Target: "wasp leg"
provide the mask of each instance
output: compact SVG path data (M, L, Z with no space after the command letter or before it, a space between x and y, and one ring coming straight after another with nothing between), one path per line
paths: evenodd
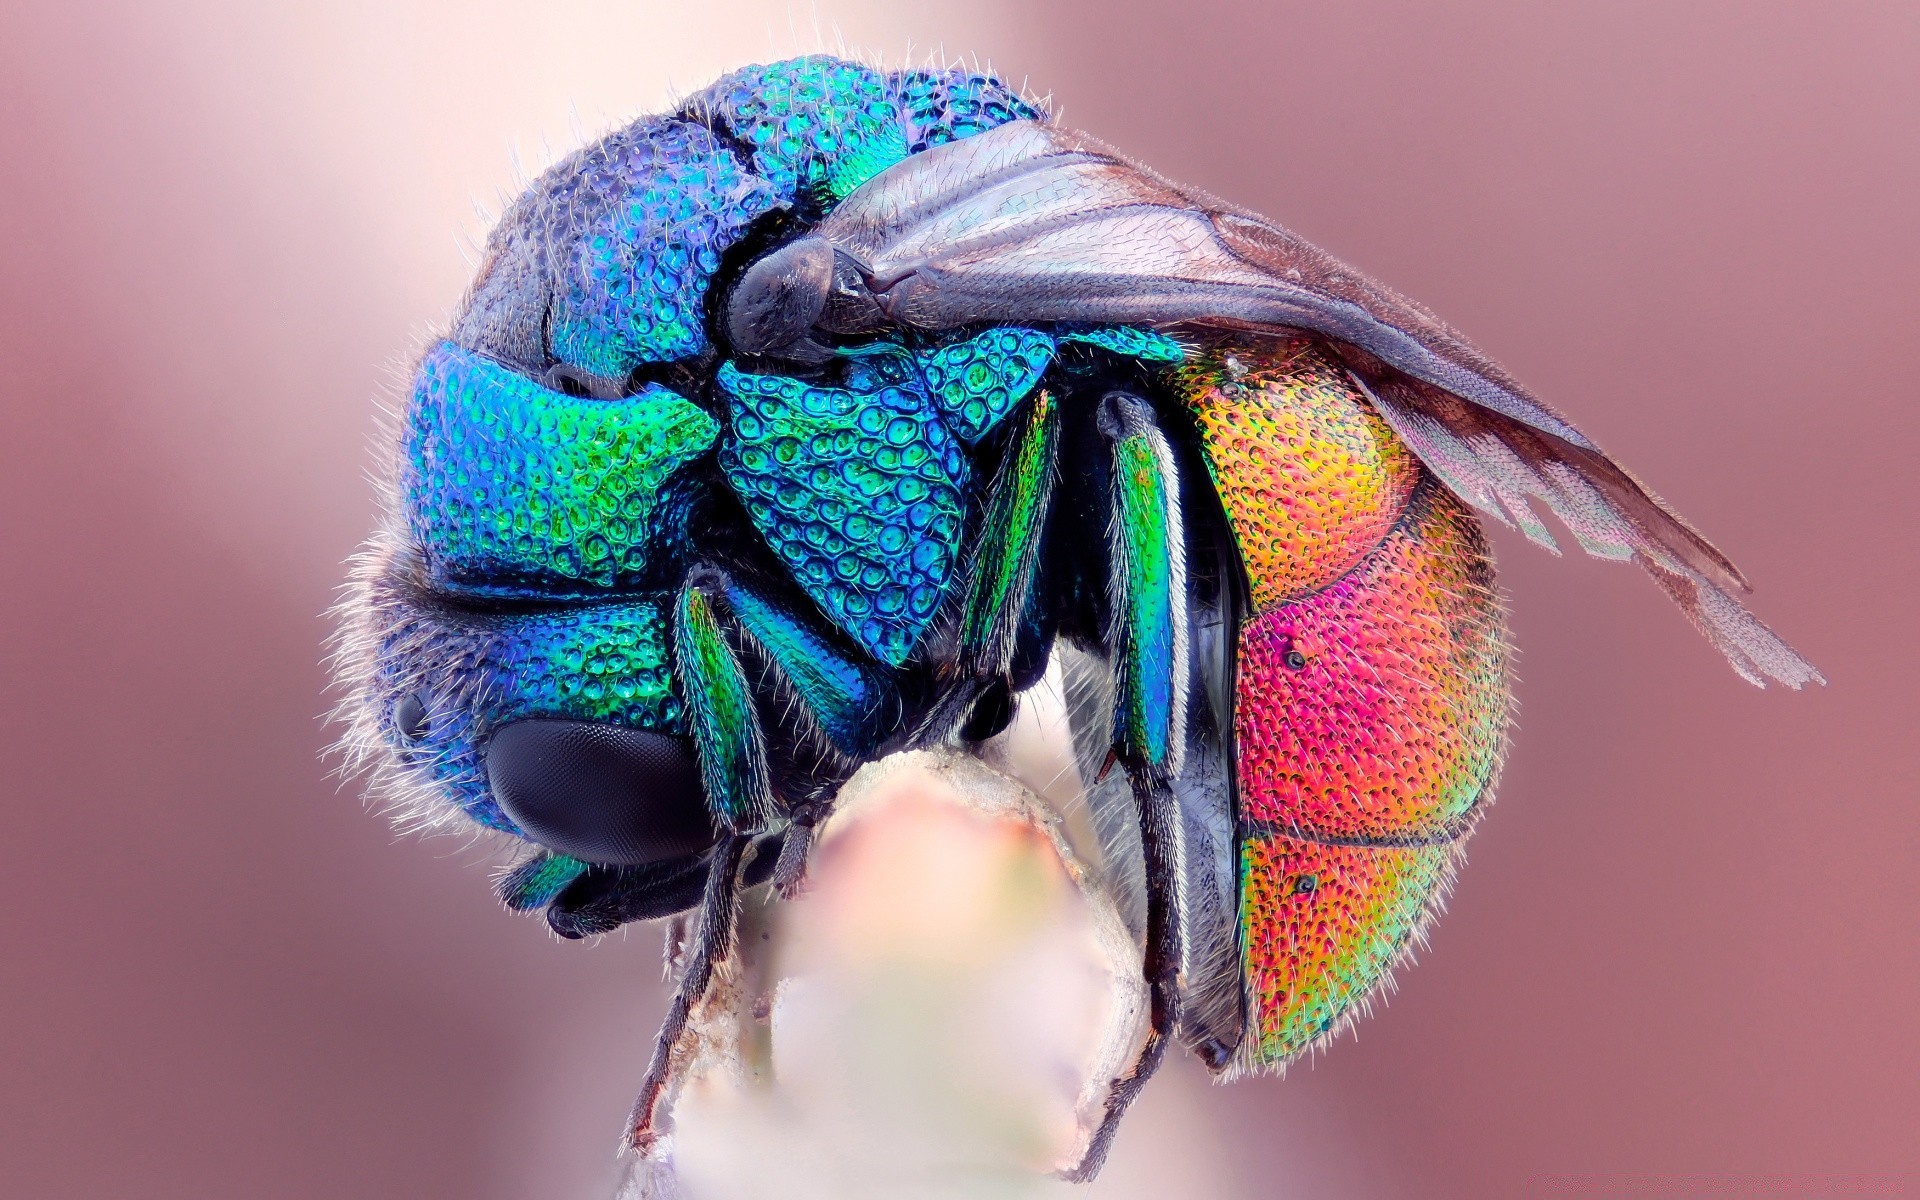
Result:
M810 806L804 811L797 807L773 873L773 882L776 894L783 900L795 899L803 887L816 830L825 815L825 811L814 811ZM830 812L830 801L826 807Z
M1050 392L1036 392L994 481L961 608L956 674L908 743L917 746L943 743L955 736L976 742L1002 730L1013 715L1013 693L1044 669L1044 656L1036 664L1021 662L1022 633L1032 626L1033 595L1043 533L1056 479L1059 436L1059 406ZM736 584L728 596L741 623L768 652L767 660L790 680L802 707L819 725L827 743L855 759L868 757L875 748L873 714L899 705L885 679L859 668L851 656L837 656L817 634L804 646L792 631L802 628ZM814 830L833 809L830 791L794 804L791 825L773 879L783 899L795 893L802 883Z
M690 1015L707 994L717 971L734 951L742 866L752 837L740 833L726 838L714 851L708 871L697 938L656 1041L654 1051L628 1121L626 1144L642 1157L650 1153L661 1134L660 1123L672 1094L683 1039Z
M727 580L719 571L702 566L691 573L676 604L673 637L676 673L700 761L708 808L724 835L709 860L698 937L659 1037L629 1122L627 1140L634 1150L645 1155L659 1136L658 1126L670 1093L689 1016L707 994L717 967L732 953L741 868L755 833L776 821L778 813L770 785L764 737L746 676L722 621Z
M942 691L908 741L914 748L984 740L1005 727L1012 717L1011 696L1044 674L1050 632L1039 627L1034 600L1043 538L1057 478L1060 416L1059 403L1044 389L1035 392L1006 448L992 483L959 605L955 652L942 680ZM1005 720L995 724L995 715L1004 709Z
M810 764L783 779L783 798L789 800L787 833L773 874L777 893L786 900L801 887L815 827L828 816L840 782L861 762L873 756L884 730L897 722L900 702L892 682L854 652L783 605L732 579L725 586L725 599L744 650L765 669L786 709L779 732L793 742L784 755L789 760L805 758Z
M1242 1043L1246 1022L1240 951L1239 908L1239 854L1236 822L1237 800L1232 737L1237 632L1240 626L1238 557L1220 521L1206 519L1212 483L1202 471L1200 479L1187 478L1190 679L1185 757L1180 775L1171 781L1177 865L1177 910L1181 936L1179 1040L1214 1072L1225 1068Z
M1113 508L1109 540L1110 621L1107 638L1116 670L1114 749L1119 759L1163 781L1179 774L1184 756L1188 677L1188 579L1177 472L1171 447L1155 424L1151 408L1144 400L1116 391L1104 398L1099 414L1100 430L1111 440Z
M1168 781L1179 773L1184 752L1188 684L1188 582L1178 476L1172 450L1157 426L1147 401L1116 391L1103 398L1097 420L1112 449L1112 517L1109 536L1109 626L1107 640L1115 672L1112 742L1114 755L1127 772L1140 822L1146 907L1143 969L1150 995L1150 1031L1132 1068L1114 1084L1084 1159L1064 1175L1072 1181L1091 1180L1103 1164L1124 1113L1160 1065L1178 1018L1178 979L1182 940L1173 903L1177 872L1174 805Z
M740 661L722 623L726 578L710 568L699 568L690 577L677 602L673 635L676 671L698 753L708 807L717 823L729 834L765 828L778 817L769 779L765 742L753 696Z
M775 894L780 900L792 900L800 894L805 884L810 855L819 829L833 812L838 793L837 785L831 788L823 788L815 795L796 802L792 805L777 860L772 865L770 872Z
M1058 405L1047 390L1038 392L993 484L961 612L958 657L963 674L983 678L1006 678L1012 673L1019 632L1031 606L1040 542L1054 490L1059 438Z
M1127 1110L1163 1062L1167 1045L1178 1021L1178 969L1181 956L1180 934L1172 902L1175 862L1172 841L1170 792L1149 773L1129 767L1129 776L1140 812L1146 888L1146 923L1143 971L1149 994L1149 1025L1146 1039L1130 1070L1112 1084L1100 1125L1095 1129L1081 1162L1061 1175L1070 1182L1090 1182L1100 1171Z

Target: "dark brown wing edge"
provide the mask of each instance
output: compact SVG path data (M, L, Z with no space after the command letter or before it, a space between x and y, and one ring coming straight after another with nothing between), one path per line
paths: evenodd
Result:
M1724 584L1702 572L1675 548L1674 528L1692 531L1634 477L1600 451L1571 445L1502 417L1488 415L1436 387L1391 371L1368 374L1355 370L1355 376L1389 424L1442 481L1469 503L1550 549L1558 549L1528 501L1544 503L1590 555L1637 562L1742 677L1763 688L1769 678L1793 688L1825 681L1818 671L1740 603Z
M1760 686L1770 678L1794 688L1825 679L1734 598L1749 585L1729 559L1570 423L1429 311L1271 222L1170 182L1081 134L1034 122L1018 122L910 157L854 192L814 232L870 266L881 305L901 324L936 330L981 322L1071 321L1227 328L1292 337L1303 331L1327 338L1396 432L1462 499L1552 550L1556 544L1531 503L1545 504L1590 555L1639 563L1742 676Z

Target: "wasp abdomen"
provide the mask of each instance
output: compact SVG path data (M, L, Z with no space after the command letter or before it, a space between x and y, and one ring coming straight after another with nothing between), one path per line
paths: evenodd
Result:
M1422 474L1417 460L1365 400L1343 368L1310 341L1268 345L1217 345L1196 356L1181 374L1183 398L1196 423L1205 458L1239 546L1257 610L1321 589L1353 568L1398 523Z
M1391 845L1446 840L1459 831L1494 775L1503 741L1507 707L1504 626L1479 525L1459 502L1436 487L1423 488L1401 525L1353 570L1320 591L1257 615L1241 628L1236 736L1240 765L1242 818L1250 826L1335 841Z
M1342 368L1308 342L1215 347L1185 373L1186 399L1241 554L1256 612L1239 629L1235 721L1242 882L1241 923L1250 1034L1240 1050L1242 1068L1282 1063L1331 1033L1382 984L1444 889L1458 845L1498 770L1508 708L1505 628L1478 519L1427 473L1371 408Z

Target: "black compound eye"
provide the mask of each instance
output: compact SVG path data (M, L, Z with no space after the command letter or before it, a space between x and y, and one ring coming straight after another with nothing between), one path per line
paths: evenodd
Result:
M427 705L417 693L410 693L399 700L394 707L392 717L393 727L403 740L415 744L425 738L429 730Z
M707 811L699 768L691 742L684 738L607 724L530 718L503 726L492 735L486 750L487 773L496 803L529 837L552 850L592 863L626 865L655 863L703 851L719 838Z

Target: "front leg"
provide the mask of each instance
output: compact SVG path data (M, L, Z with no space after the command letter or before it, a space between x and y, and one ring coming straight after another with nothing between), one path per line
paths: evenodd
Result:
M755 834L778 818L757 709L738 655L722 621L727 581L718 571L700 567L689 576L676 605L673 638L676 671L698 754L710 814L723 833L707 867L698 932L627 1126L627 1144L645 1156L656 1144L682 1059L689 1017L706 997L717 972L732 953L742 868Z
M764 673L784 711L790 735L801 744L800 755L813 761L817 768L785 783L787 829L772 875L777 896L790 900L802 885L815 831L831 812L840 781L859 763L873 756L889 720L901 704L893 681L837 638L796 615L793 606L780 603L733 579L725 584L726 603L743 649Z
M738 833L727 837L715 848L708 869L698 928L676 991L656 1041L654 1051L628 1121L625 1144L634 1152L645 1157L655 1148L685 1055L684 1042L690 1015L707 995L715 977L735 951L741 872L752 837Z

